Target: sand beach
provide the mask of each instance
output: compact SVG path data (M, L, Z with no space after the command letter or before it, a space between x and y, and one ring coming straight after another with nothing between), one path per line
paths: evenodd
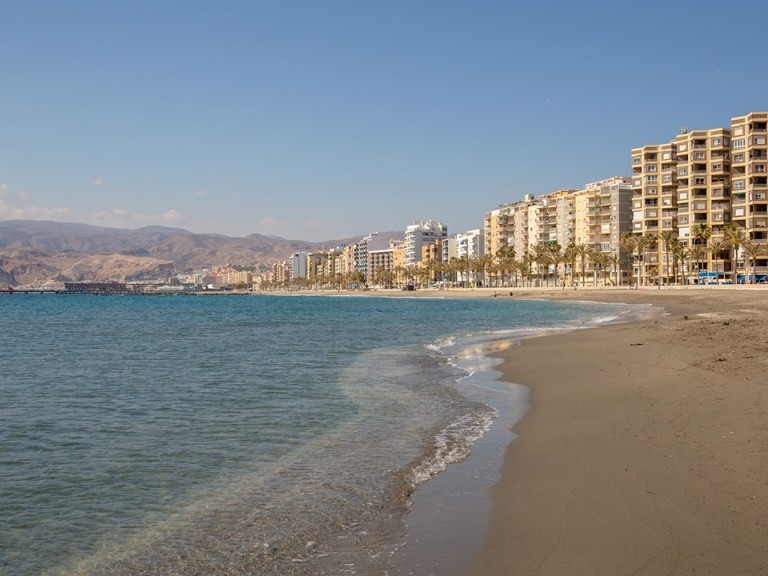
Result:
M507 446L500 478L491 490L490 527L480 552L470 561L466 576L669 576L701 574L730 576L768 574L768 288L761 286L684 287L590 289L535 288L425 290L374 295L422 297L566 299L652 305L647 316L631 322L529 339L500 351L502 381L528 386L530 410L513 426L517 438ZM448 538L437 550L425 551L425 557L457 550Z
M513 297L566 298L601 301L654 304L658 310L640 321L532 339L502 352L504 379L530 387L531 410L514 428L519 437L508 448L501 480L492 490L491 531L485 548L472 564L470 576L532 575L667 575L698 574L753 575L768 572L768 291L759 288L726 286L714 288L513 291Z

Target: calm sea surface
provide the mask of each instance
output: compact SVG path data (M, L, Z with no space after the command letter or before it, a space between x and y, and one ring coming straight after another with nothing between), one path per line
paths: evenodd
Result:
M472 365L456 360L467 347L551 329L584 327L633 313L628 307L584 303L486 299L246 296L242 297L25 295L3 295L0 303L0 575L107 575L384 574L405 532L405 522L412 490L451 462L461 460L496 415L492 407L461 392Z

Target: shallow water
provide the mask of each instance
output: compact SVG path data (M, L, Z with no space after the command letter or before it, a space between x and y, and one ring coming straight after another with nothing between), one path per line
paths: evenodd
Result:
M461 360L462 352L490 341L554 329L583 327L630 311L622 306L491 299L427 299L351 297L140 297L13 294L0 296L0 473L3 479L0 495L0 573L4 576L95 574L383 574L404 537L413 488L465 454L498 412L468 387L467 373L485 369L480 362Z

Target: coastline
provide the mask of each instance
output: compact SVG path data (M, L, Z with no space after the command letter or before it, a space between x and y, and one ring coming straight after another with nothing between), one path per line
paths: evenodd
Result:
M385 297L480 298L575 300L653 305L652 316L624 323L534 338L498 353L500 381L523 385L529 390L530 410L513 428L513 442L508 442L499 481L490 490L490 524L478 554L474 554L462 576L539 575L702 574L749 575L768 572L768 407L768 386L764 377L768 362L768 289L763 286L695 286L655 288L578 288L453 289L441 291L342 293ZM413 540L419 561L463 546L452 533L435 545ZM411 565L408 574L433 573Z
M525 384L530 390L531 410L513 429L518 438L507 448L500 480L491 490L491 526L484 550L473 560L468 576L597 574L756 574L768 571L768 450L768 388L764 377L768 352L768 292L760 288L730 287L711 289L528 290L524 297L652 304L664 310L651 317L627 323L532 339L498 353L503 381Z

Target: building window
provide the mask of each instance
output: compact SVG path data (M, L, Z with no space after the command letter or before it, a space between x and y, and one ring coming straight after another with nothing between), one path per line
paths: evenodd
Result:
M746 147L746 140L744 139L738 139L733 141L733 148L736 149L742 149Z

